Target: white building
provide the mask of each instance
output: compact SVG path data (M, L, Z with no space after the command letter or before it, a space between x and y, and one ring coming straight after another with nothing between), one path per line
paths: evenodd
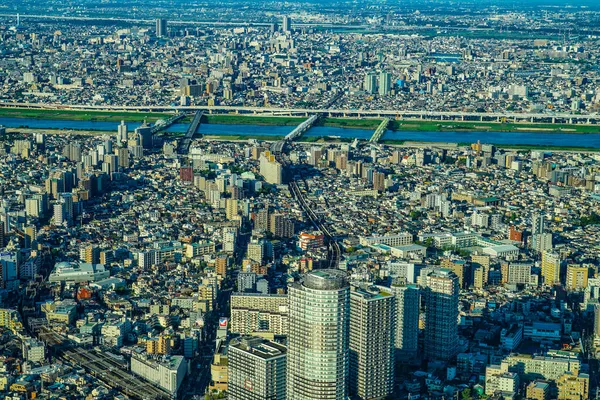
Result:
M482 252L495 258L502 258L508 260L513 260L518 259L519 250L516 246L510 245L499 245L495 246L491 246L483 248Z
M131 372L159 386L174 395L176 395L187 373L187 362L183 356L149 356L144 353L133 352L131 359Z
M502 372L501 366L493 365L486 368L485 393L488 395L492 395L496 392L517 393L519 386L519 375L513 372Z
M45 359L45 346L43 342L32 338L27 338L29 339L24 339L22 344L23 358L28 361L33 362L43 362Z
M92 282L108 278L110 276L110 272L106 270L104 264L77 263L70 262L58 262L55 266L49 277L49 282L73 282L77 283L84 282Z
M282 166L269 151L264 152L266 153L261 154L259 161L260 161L260 173L265 179L265 181L271 184L280 184L283 182L282 177Z

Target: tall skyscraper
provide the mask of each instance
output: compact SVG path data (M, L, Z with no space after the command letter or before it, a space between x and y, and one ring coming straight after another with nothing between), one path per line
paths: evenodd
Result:
M425 284L423 296L426 310L425 319L425 346L424 350L426 358L433 359L448 360L455 356L458 349L458 326L459 280L455 273L447 269L438 269L429 273L425 278Z
M291 31L291 26L292 22L290 17L286 16L283 16L282 21L282 31L286 33L292 32Z
M395 303L396 309L396 329L394 337L396 353L396 357L401 360L409 360L415 358L418 352L419 317L420 297L420 293L419 288L415 285L407 284L405 279L396 279L390 288L396 299Z
M331 399L340 400L347 398L347 381L349 366L349 288L345 272L339 270L326 269L311 272L305 275L303 282L291 284L288 289L289 303L289 321L290 331L288 339L287 400L305 400L310 399L327 400Z
M165 19L160 18L156 20L156 36L160 37L167 36L167 20Z
M352 288L350 295L350 310L349 359L350 363L349 376L349 389L350 395L358 396L362 399L383 398L393 393L394 377L394 336L396 324L395 298L389 288L374 286L363 288Z
M376 93L377 89L377 78L376 74L370 72L365 75L365 79L364 81L363 88L365 92L373 94Z
M285 399L286 395L286 348L279 344L271 342L259 337L251 336L244 336L231 342L228 351L228 398L232 400L273 400Z
M383 71L382 71L379 76L379 94L382 96L388 95L391 90L391 74L387 72Z

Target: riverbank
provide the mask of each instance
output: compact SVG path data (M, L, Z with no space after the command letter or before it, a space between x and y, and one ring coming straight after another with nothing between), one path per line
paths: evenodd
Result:
M66 120L87 121L112 122L120 123L123 120L127 122L141 122L146 121L150 123L155 122L160 119L168 119L173 114L165 113L158 113L146 112L146 113L122 111L86 111L53 109L38 109L16 108L0 108L0 117L30 119Z
M600 125L582 125L535 123L515 123L464 121L418 120L391 120L388 129L392 131L447 132L453 131L504 132L527 132L575 134L600 134ZM69 120L80 121L113 122L118 123L122 120L129 122L141 122L145 121L152 123L160 119L168 119L173 113L132 112L126 111L88 111L45 109L0 108L0 117L27 119ZM307 118L301 117L237 114L204 114L202 123L225 125L291 126L297 126ZM319 120L315 126L338 128L369 130L375 131L381 122L382 118L334 118L324 117ZM190 123L191 117L187 117L180 122Z
M499 144L495 146L498 148L513 151L541 151L564 152L596 153L600 152L600 148L594 148L582 146L562 146L540 145ZM396 147L417 148L428 148L432 147L449 149L464 148L470 147L471 143L465 142L453 143L455 142L446 142L399 140L381 140L380 144ZM270 135L250 134L228 135L218 135L212 134L204 135L198 134L196 138L210 140L243 142L253 139L268 142L275 142L283 139L284 135ZM354 138L343 138L327 136L301 136L297 142L305 144L347 144L353 142ZM44 129L43 132L49 134L93 136L114 135L115 131L85 130ZM7 128L7 134L20 133L24 133L31 134L40 132L40 129L18 128ZM167 136L176 139L184 135L178 132L176 133L168 133ZM360 143L365 143L369 140L363 139L358 139Z

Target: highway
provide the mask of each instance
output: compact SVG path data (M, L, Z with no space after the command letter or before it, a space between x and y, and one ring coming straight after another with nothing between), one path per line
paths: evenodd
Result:
M83 368L92 375L104 382L108 386L117 390L128 396L142 400L150 400L171 399L172 397L169 393L149 382L126 371L121 364L114 359L100 352L93 351L79 347L64 337L44 326L39 334L39 338L54 350L54 356L64 361L72 363Z
M121 18L102 16L66 16L62 15L20 14L21 21L27 19L50 20L56 20L92 22L100 21L118 23L129 23L137 25L154 25L157 19L127 18ZM257 26L270 27L272 22L255 22L233 21L205 21L185 20L169 19L169 25L184 25L234 27L244 27ZM364 29L371 28L371 25L352 25L328 23L311 22L313 23L292 23L291 26L297 29L305 27L337 28L346 29ZM16 14L0 13L0 17L12 18L16 18Z
M285 116L301 116L306 117L316 114L331 117L362 118L383 118L388 117L392 119L413 120L458 121L498 122L507 121L511 122L585 124L595 125L600 124L600 114L542 113L496 112L429 111L421 110L371 110L349 109L316 109L224 106L116 106L72 105L33 103L0 102L0 108L15 108L81 110L94 111L150 112L193 112L201 110L211 114L239 114Z

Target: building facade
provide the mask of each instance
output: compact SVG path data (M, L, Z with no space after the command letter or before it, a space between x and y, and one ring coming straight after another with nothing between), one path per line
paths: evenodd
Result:
M292 400L300 399L341 400L346 398L348 389L347 380L349 365L349 353L348 349L349 331L349 289L345 271L325 269L311 272L306 275L302 283L295 283L289 286L290 332L288 337L287 390L287 399Z
M286 393L286 348L279 344L267 341L261 338L252 336L243 336L230 343L228 353L228 399L235 400L258 400L285 399Z
M439 269L429 273L425 279L425 286L423 296L426 310L425 319L425 358L432 359L448 360L456 355L458 347L458 327L459 279L452 271L445 269Z
M395 363L394 354L394 338L396 319L395 297L389 288L373 286L362 288L352 288L350 296L350 323L349 346L350 351L349 390L351 395L356 395L363 399L382 398L388 396L393 392Z

